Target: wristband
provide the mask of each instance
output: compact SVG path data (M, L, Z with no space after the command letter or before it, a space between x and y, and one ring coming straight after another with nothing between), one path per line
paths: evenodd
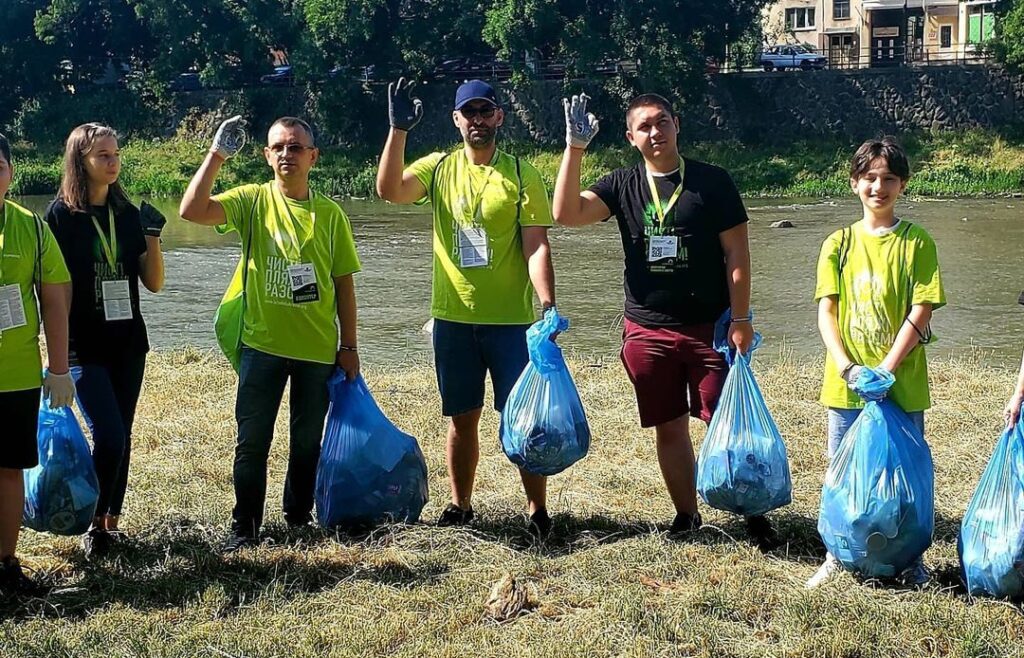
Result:
M735 323L748 322L748 323L752 321L752 316L749 315L744 317L732 318L730 319L730 323Z
M339 351L353 352L357 352L358 348L353 346L341 345L338 347Z
M856 364L852 361L841 371L840 376L845 379L846 376L852 369Z

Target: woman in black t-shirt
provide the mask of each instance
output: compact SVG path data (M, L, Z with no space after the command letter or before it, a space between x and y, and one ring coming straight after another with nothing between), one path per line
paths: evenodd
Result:
M72 276L72 296L69 345L72 363L81 367L81 377L78 383L78 401L93 438L93 459L101 490L93 525L82 541L87 557L100 556L108 550L118 525L127 484L132 427L143 378L149 343L139 304L139 281L151 292L158 292L164 284L164 266L159 237L165 220L156 210L144 203L140 212L130 201L118 182L121 164L116 133L108 127L89 122L74 129L66 142L61 190L47 210L46 219L55 236Z

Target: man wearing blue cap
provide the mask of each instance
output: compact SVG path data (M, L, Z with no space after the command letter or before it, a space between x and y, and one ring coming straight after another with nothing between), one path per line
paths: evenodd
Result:
M501 412L512 388L528 361L525 331L535 319L533 297L535 289L544 310L554 307L554 278L547 233L553 222L546 189L534 166L496 148L496 134L505 119L494 88L481 80L472 80L457 88L452 117L464 140L464 147L452 153L433 153L405 167L405 146L408 132L423 118L422 102L411 95L412 84L403 79L389 85L390 132L382 154L377 177L377 193L387 201L406 204L431 202L433 207L433 279L431 312L434 319L433 340L436 371L444 415L451 418L447 439L447 456L452 498L438 520L439 526L466 525L475 518L471 500L479 453L479 422L483 405L486 374L490 372L496 410ZM520 471L530 511L529 531L540 538L550 532L551 522L545 507L546 478Z

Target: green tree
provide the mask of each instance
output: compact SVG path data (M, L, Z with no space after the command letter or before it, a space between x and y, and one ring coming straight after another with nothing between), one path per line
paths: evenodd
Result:
M37 97L57 85L58 58L55 50L39 42L35 34L34 21L35 15L49 4L48 0L7 0L0 3L0 23L3 27L3 37L0 41L0 78L3 82L3 90L0 94L0 115L8 122L26 100Z
M1003 0L997 7L997 19L995 29L996 35L990 47L997 59L1016 71L1024 71L1024 0Z

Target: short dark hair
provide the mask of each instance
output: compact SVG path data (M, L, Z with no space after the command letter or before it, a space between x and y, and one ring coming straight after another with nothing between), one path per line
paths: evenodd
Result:
M316 141L314 133L309 123L299 118L290 116L286 116L277 119L270 127L268 131L279 125L289 128L301 127L306 132L310 138L312 146L316 147Z
M0 153L9 165L11 164L12 160L10 144L8 138L0 132Z
M642 107L654 106L659 107L668 113L670 117L674 118L675 114L674 110L670 102L664 97L658 94L650 93L645 93L636 97L629 103L626 113L626 122L628 127L631 113L636 109Z
M889 170L896 175L903 181L907 181L911 176L911 170L906 152L894 136L887 135L880 138L870 139L864 142L856 151L850 162L850 178L857 181L871 169L871 163L880 158L884 159Z

